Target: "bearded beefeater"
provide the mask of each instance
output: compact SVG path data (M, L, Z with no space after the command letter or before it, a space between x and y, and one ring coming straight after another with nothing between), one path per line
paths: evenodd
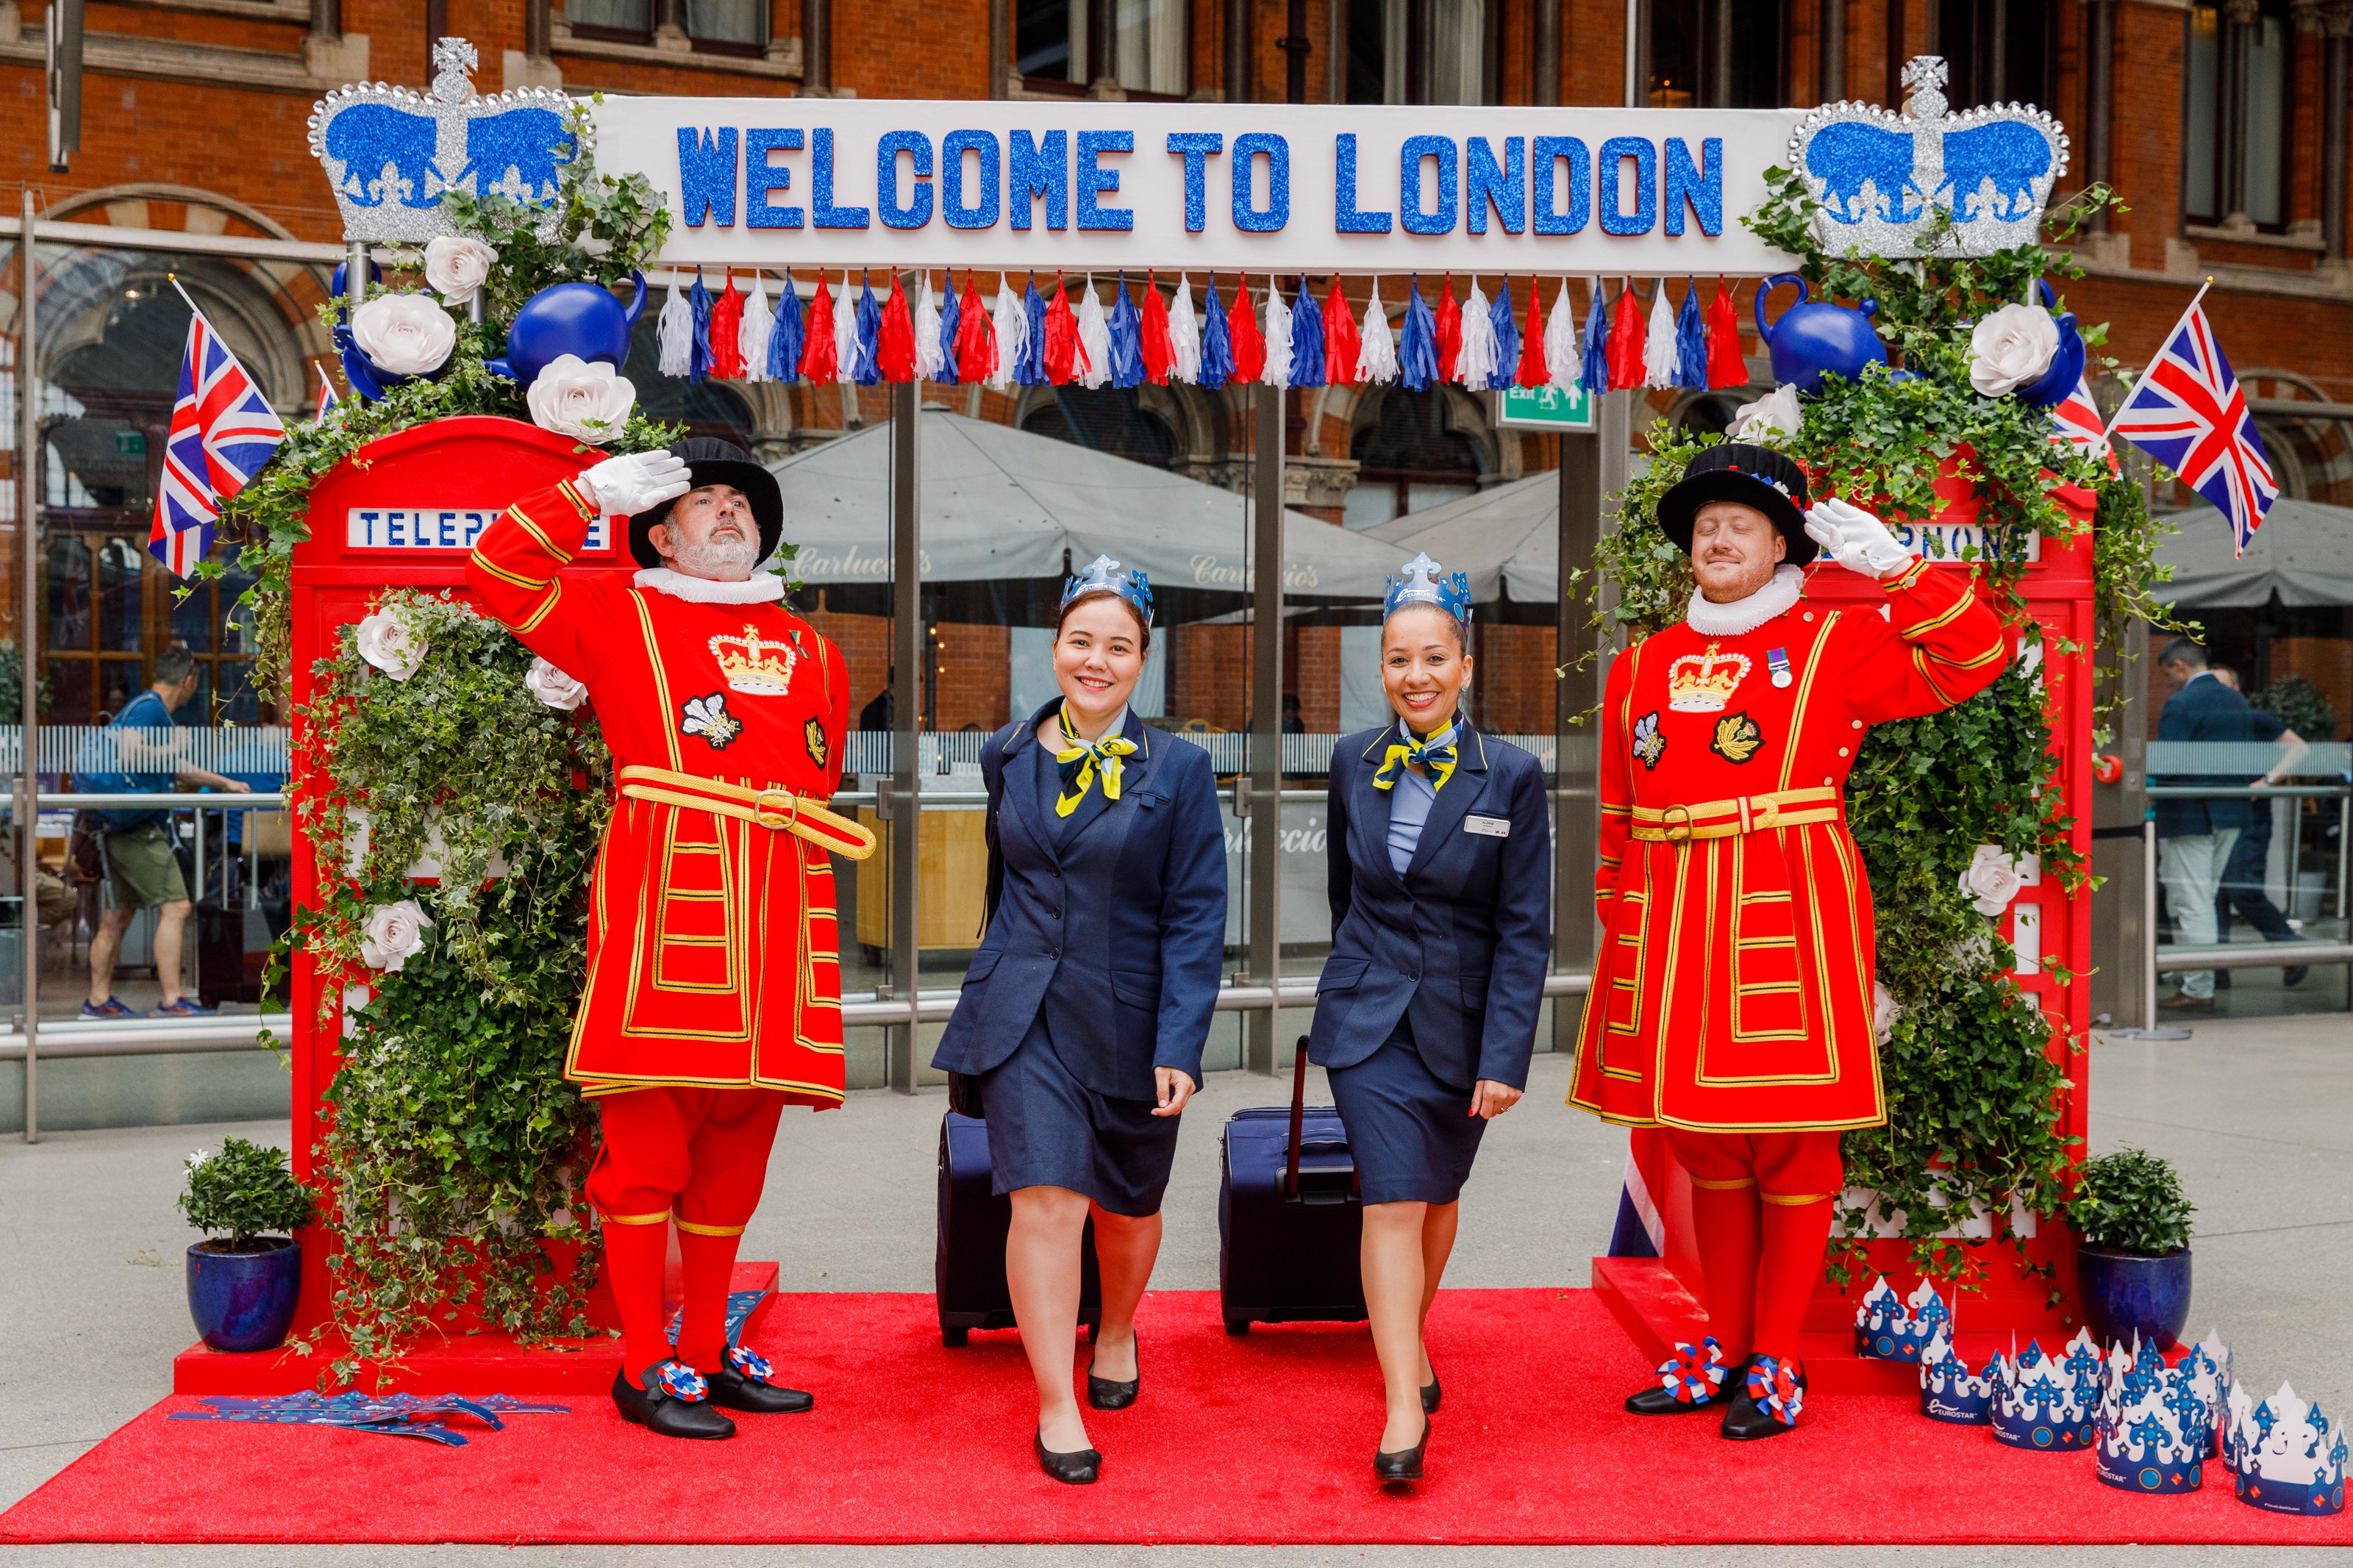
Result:
M740 1237L760 1197L770 1146L786 1104L839 1105L845 1085L830 852L863 859L874 847L871 833L824 808L840 779L849 684L839 650L782 603L783 579L755 569L782 536L782 500L774 478L728 443L698 438L659 452L611 458L517 502L480 537L467 572L476 599L543 658L586 686L617 765L619 791L592 883L586 985L576 1013L565 1073L599 1102L604 1139L586 1189L600 1215L626 1346L612 1394L624 1415L673 1437L728 1437L734 1426L717 1407L764 1414L807 1410L811 1395L775 1384L762 1357L726 1342L723 1309ZM636 574L559 578L599 514L627 515ZM674 1351L667 1336L662 1287L669 1222L675 1218L684 1267L684 1314Z
M2006 667L2008 638L1966 573L1933 570L1906 552L1875 516L1834 499L1808 509L1805 471L1770 448L1734 442L1705 450L1658 505L1662 531L1691 555L1698 586L1685 621L1641 640L1612 664L1602 710L1599 908L1605 934L1581 1028L1570 1103L1634 1128L1659 1128L1690 1177L1711 1334L1704 1347L1679 1346L1659 1382L1626 1402L1635 1414L1664 1414L1724 1404L1725 1437L1769 1437L1793 1425L1806 1381L1796 1342L1843 1180L1840 1131L1886 1120L1873 1031L1873 928L1870 885L1842 815L1843 785L1869 724L1934 713L1980 691ZM1882 583L1884 612L1808 602L1802 569L1820 546L1842 566Z

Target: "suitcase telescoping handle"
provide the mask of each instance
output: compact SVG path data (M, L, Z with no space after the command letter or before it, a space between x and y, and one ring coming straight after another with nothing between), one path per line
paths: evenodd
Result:
M1308 1064L1309 1037L1303 1035L1298 1037L1294 1068L1294 1079L1291 1108L1284 1192L1285 1201L1297 1201L1300 1194L1300 1175L1303 1123L1305 1073Z

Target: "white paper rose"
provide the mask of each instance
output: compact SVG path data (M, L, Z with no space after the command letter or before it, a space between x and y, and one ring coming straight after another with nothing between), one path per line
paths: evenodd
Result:
M1884 1047L1891 1041L1893 1029L1903 1010L1900 1005L1884 984L1873 980L1873 1026L1876 1044Z
M2052 315L2041 305L2011 304L1994 310L1977 323L1972 332L1969 361L1971 383L1978 393L1990 398L2004 395L2040 378L2050 366L2060 347L2060 334Z
M363 959L371 968L396 973L402 969L406 958L419 952L424 944L423 930L434 924L414 900L403 900L391 904L373 906L360 947Z
M424 252L424 270L427 284L439 293L446 306L466 305L477 296L499 254L490 245L471 237L444 236L428 240Z
M429 650L428 644L392 610L379 610L358 622L354 637L357 650L367 663L394 679L404 681L415 674Z
M544 429L592 445L601 445L619 435L635 403L635 385L605 362L585 362L569 353L557 356L543 369L525 395L533 421Z
M1999 916L2015 897L2024 882L2019 864L1997 846L1980 845L1976 848L1971 862L1958 879L1961 891L1971 899L1978 912L1989 916Z
M535 658L533 666L524 678L524 685L537 700L549 707L568 711L577 709L586 697L587 688L543 658Z
M1783 384L1763 398L1737 407L1726 433L1735 440L1770 445L1783 437L1798 435L1802 421L1795 385Z
M388 294L371 300L350 312L352 340L379 370L396 376L424 376L440 368L448 359L456 344L456 323L448 312L428 297L419 294Z

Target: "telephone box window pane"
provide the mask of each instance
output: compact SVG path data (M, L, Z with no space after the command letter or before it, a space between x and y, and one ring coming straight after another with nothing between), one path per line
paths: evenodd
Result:
M213 652L214 589L212 584L200 581L194 584L185 597L170 601L171 640L198 654Z
M92 684L93 663L88 660L50 658L46 666L49 694L43 716L51 722L78 725L90 723L93 710Z

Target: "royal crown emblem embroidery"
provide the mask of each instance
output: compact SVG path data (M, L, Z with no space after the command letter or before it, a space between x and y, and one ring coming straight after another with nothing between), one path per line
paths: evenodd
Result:
M746 625L741 635L712 636L708 646L729 689L744 694L766 697L786 695L799 655L790 642L764 638L754 626Z
M1668 672L1670 705L1673 710L1690 712L1716 712L1724 710L1738 687L1753 668L1753 661L1744 653L1722 653L1712 643L1704 654L1684 655L1671 663Z

